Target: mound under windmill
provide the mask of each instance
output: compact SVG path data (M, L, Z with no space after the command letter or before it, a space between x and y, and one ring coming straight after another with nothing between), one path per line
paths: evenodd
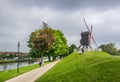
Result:
M84 18L84 22L87 28L87 31L81 32L81 37L79 49L80 48L82 47L82 49L89 48L91 48L92 50L91 44L92 40L97 47L97 44L93 36L92 35L92 31L93 27L92 24L90 29L87 24L85 19Z

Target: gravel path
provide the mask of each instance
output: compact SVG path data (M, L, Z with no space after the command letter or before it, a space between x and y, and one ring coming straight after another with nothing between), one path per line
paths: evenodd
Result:
M48 71L50 69L61 60L57 60L57 61L52 62L48 64L43 67L38 68L29 72L23 74L11 79L4 82L33 82L38 78Z

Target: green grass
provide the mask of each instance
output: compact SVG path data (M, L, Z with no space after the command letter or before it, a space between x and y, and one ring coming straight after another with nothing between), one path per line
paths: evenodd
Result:
M2 82L9 79L24 73L30 71L34 69L39 68L39 65L37 64L32 65L23 67L22 66L19 70L19 73L17 73L17 69L10 70L4 71L0 71L0 82ZM44 63L47 64L49 62Z
M89 52L82 55L77 54L79 53L74 53L70 55L64 59L56 65L49 71L37 80L36 82L120 82L120 58L114 57L113 57L110 55L104 52Z

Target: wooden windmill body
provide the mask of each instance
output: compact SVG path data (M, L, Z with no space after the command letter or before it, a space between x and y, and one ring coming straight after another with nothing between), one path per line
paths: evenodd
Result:
M80 48L82 47L82 49L89 48L93 49L92 48L91 45L91 41L93 41L96 46L97 46L96 42L93 36L92 35L92 30L93 26L91 24L91 28L90 30L85 20L84 18L84 22L86 26L88 31L82 32L81 33L81 37L79 49Z

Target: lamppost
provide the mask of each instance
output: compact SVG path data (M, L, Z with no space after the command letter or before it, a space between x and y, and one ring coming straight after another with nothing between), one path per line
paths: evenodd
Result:
M17 73L19 73L19 52L20 46L20 42L18 42L18 57L17 68Z

